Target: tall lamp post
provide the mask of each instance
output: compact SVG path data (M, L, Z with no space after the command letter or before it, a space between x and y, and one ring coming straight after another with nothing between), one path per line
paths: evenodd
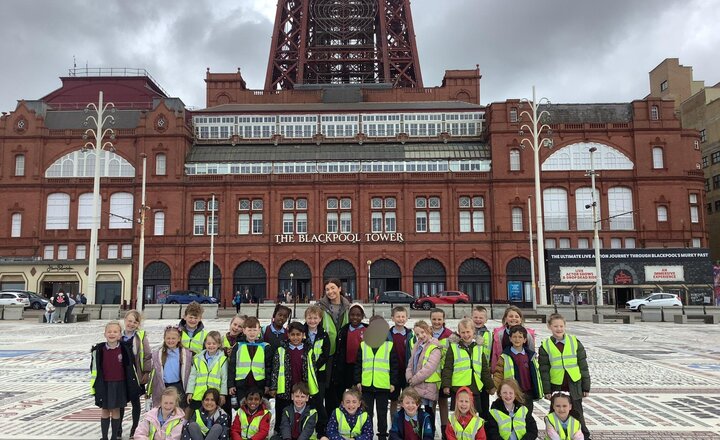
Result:
M142 189L141 194L140 223L140 239L139 248L138 271L138 279L136 293L136 310L143 311L144 296L143 295L144 285L143 274L144 276L145 226L146 211L148 208L146 205L146 175L147 155L142 154L143 163L142 168Z
M209 291L208 296L213 298L214 294L214 237L216 232L215 219L215 202L216 204L215 193L212 194L210 209L211 214L210 221L208 227L209 232L210 230L210 254L208 282L209 282Z
M368 302L372 301L371 296L372 298L371 291L371 268L372 260L368 259L366 263L367 263L368 273Z
M540 183L540 177L539 154L540 148L545 147L551 148L553 144L552 140L549 136L551 133L550 125L541 122L543 117L549 116L548 110L539 110L539 106L543 104L550 104L550 102L546 97L536 101L535 87L533 85L532 90L532 101L522 100L530 105L530 110L522 110L521 115L525 115L530 119L529 123L525 123L521 126L520 135L524 135L524 130L528 130L532 138L522 138L521 145L531 147L534 153L534 175L537 240L537 245L538 253L537 262L540 300L539 304L543 305L547 305L546 277L544 255L544 235Z
M115 138L114 130L106 127L114 124L115 120L111 113L115 113L115 107L113 103L103 103L103 91L99 91L98 104L90 103L85 107L85 113L89 114L86 118L84 125L92 127L85 130L83 137L86 141L84 150L95 150L95 161L93 187L93 203L92 207L93 217L91 229L90 246L88 268L88 298L91 303L97 303L96 290L97 266L98 252L97 254L98 233L100 225L100 163L100 155L104 154L105 148L114 152L114 147L112 142ZM106 136L110 138L110 142L104 140ZM95 140L87 140L92 137Z
M602 277L600 255L599 226L599 221L598 202L596 199L596 172L594 166L594 154L597 150L596 146L589 149L590 155L590 170L588 174L591 176L592 196L592 203L589 205L585 205L586 209L592 207L594 240L594 245L596 280L596 305L604 305Z

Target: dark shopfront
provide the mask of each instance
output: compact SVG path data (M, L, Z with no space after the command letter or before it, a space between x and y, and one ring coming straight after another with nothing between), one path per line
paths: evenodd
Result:
M623 307L627 300L641 297L654 292L666 292L678 294L686 305L712 304L712 265L708 249L678 248L663 248L661 249L602 249L601 254L601 266L604 300L606 304L614 304ZM546 254L547 279L551 301L556 304L593 304L595 296L596 271L594 253L592 249L567 249L565 250L548 250Z

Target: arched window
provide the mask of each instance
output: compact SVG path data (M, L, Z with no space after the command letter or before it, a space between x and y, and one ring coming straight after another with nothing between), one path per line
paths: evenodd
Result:
M631 189L626 187L613 187L608 190L608 214L611 230L634 230L633 211L633 199Z
M594 166L595 170L632 170L634 166L633 162L622 152L610 146L598 143L588 142L581 142L562 147L547 158L542 164L542 171L587 171L590 167L590 149L594 146L597 150L594 159Z
M112 194L110 200L109 229L132 229L134 220L133 213L133 194L121 192Z
M95 161L95 150L88 151L76 150L58 159L45 170L45 178L83 177L94 177ZM100 173L101 177L135 177L135 169L128 161L116 153L104 150L100 154Z
M513 207L512 210L512 230L516 232L523 231L523 209L519 207Z
M514 148L510 150L509 155L509 159L510 171L520 171L521 167L520 156L520 150L516 148Z
M64 193L55 193L48 195L47 201L46 220L46 230L61 230L69 228L70 196Z
M78 230L85 229L92 229L93 214L92 210L93 200L93 193L84 193L79 196L78 203L78 213L77 228ZM99 202L102 203L101 197ZM102 207L99 211L102 212Z
M668 220L668 211L666 206L660 205L661 206L657 206L657 221L660 222L667 222Z
M162 211L157 211L154 215L154 236L163 236L165 228L165 213Z
M12 228L11 231L11 237L21 237L22 221L22 214L20 213L13 213L11 219Z
M663 169L664 167L664 155L663 148L661 147L653 147L652 152L653 169Z
M166 155L163 153L158 153L155 157L155 174L158 175L166 175Z
M576 190L575 194L576 204L576 210L577 230L592 230L594 222L592 206L593 201L592 194L592 189L589 187L584 187ZM596 188L595 195L595 199L597 208L598 218L602 218L600 202L600 193ZM601 227L599 223L597 227ZM588 208L585 206L591 206Z
M568 222L568 215L567 192L564 188L548 188L543 191L543 203L544 219L545 223L544 228L549 231L558 230L565 231L569 229Z

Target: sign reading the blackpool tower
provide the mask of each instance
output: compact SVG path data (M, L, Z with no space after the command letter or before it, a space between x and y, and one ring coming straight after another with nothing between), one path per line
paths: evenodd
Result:
M379 242L401 243L404 242L403 233L347 233L339 234L327 233L325 234L278 234L274 236L275 244L324 244L343 243L352 244L364 242L370 243Z

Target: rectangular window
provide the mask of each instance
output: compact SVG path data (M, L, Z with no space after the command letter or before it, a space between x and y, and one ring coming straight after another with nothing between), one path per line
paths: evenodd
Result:
M437 233L441 232L440 216L440 212L438 211L430 211L429 216L429 232L433 233Z
M11 237L20 237L21 235L22 219L22 214L20 213L14 213L11 218L12 225L11 228Z
M664 165L663 148L659 147L654 147L652 150L653 169L663 169Z
M283 216L283 234L293 234L294 230L294 215L291 213L284 213Z
M159 211L154 214L154 236L163 236L165 227L165 212Z
M549 238L545 239L545 248L548 249L555 249L556 247L556 240L552 238Z
M296 230L298 234L307 234L307 214L305 213L298 213L296 218Z
M460 222L459 227L459 232L463 233L470 232L471 232L471 212L469 211L461 211L459 214L459 218Z
M517 123L518 121L518 109L515 107L511 107L510 110L510 116L509 118L511 123Z
M77 245L75 249L76 253L75 254L75 259L80 260L85 259L86 257L86 245Z
M121 248L121 258L124 259L131 259L132 257L132 245L130 244L123 244Z
M629 249L633 249L636 248L636 242L635 238L625 238L625 248Z
M622 248L622 239L620 238L611 238L611 249L618 249Z
M58 245L58 260L67 260L68 258L68 245Z
M427 232L427 213L422 211L418 211L417 213L416 211L416 232L423 233Z
M238 229L238 233L241 235L246 235L250 233L250 215L248 214L240 214L239 217Z
M351 213L349 212L342 212L340 216L340 232L343 233L351 233L352 231L352 220Z
M720 151L716 151L716 152L711 153L711 160L712 164L720 163Z
M256 235L263 234L264 230L263 223L263 214L261 213L253 213L251 218L252 222L252 234Z
M702 168L707 168L709 165L709 160L708 156L703 156L702 159Z
M579 238L578 241L578 249L588 249L589 247L589 240L586 238Z
M569 238L560 238L559 241L559 248L562 249L568 249L571 247L571 243Z
M329 212L331 213L327 213L327 233L334 234L338 232L338 214L335 212Z
M692 238L692 247L694 248L698 248L702 247L701 239L699 238Z
M25 172L25 156L22 154L18 154L15 158L15 176L24 176Z
M378 233L382 232L383 224L383 213L381 212L372 212L371 217L371 229L373 233Z
M46 260L50 260L54 259L54 245L47 245L44 247L44 251L43 258Z
M716 175L714 175L712 179L713 179L713 189L720 189L720 174Z
M516 207L512 209L512 231L517 232L523 231L523 212L522 208Z
M396 213L394 212L386 212L385 215L385 232L391 233L395 233L396 231Z
M659 120L659 107L654 105L652 106L651 107L651 120Z
M484 211L473 211L472 216L472 220L473 232L485 232ZM439 212L437 212L438 216L439 218Z
M690 206L690 217L691 223L699 223L699 209L697 205L692 205L694 206Z
M155 156L156 162L155 160L156 169L155 171L156 175L162 176L166 175L166 155L162 153L160 153Z
M117 259L118 257L118 245L116 244L110 244L109 246L108 244L107 257L109 259Z
M660 91L666 91L668 88L668 82L669 81L665 80L661 82L660 87Z
M510 171L520 171L521 169L520 154L520 150L516 149L511 149L509 155L510 167Z
M705 129L701 129L700 132L700 141L702 142L706 142L707 140L706 130Z
M203 214L195 214L193 217L193 234L196 235L204 235L205 233L205 215Z

